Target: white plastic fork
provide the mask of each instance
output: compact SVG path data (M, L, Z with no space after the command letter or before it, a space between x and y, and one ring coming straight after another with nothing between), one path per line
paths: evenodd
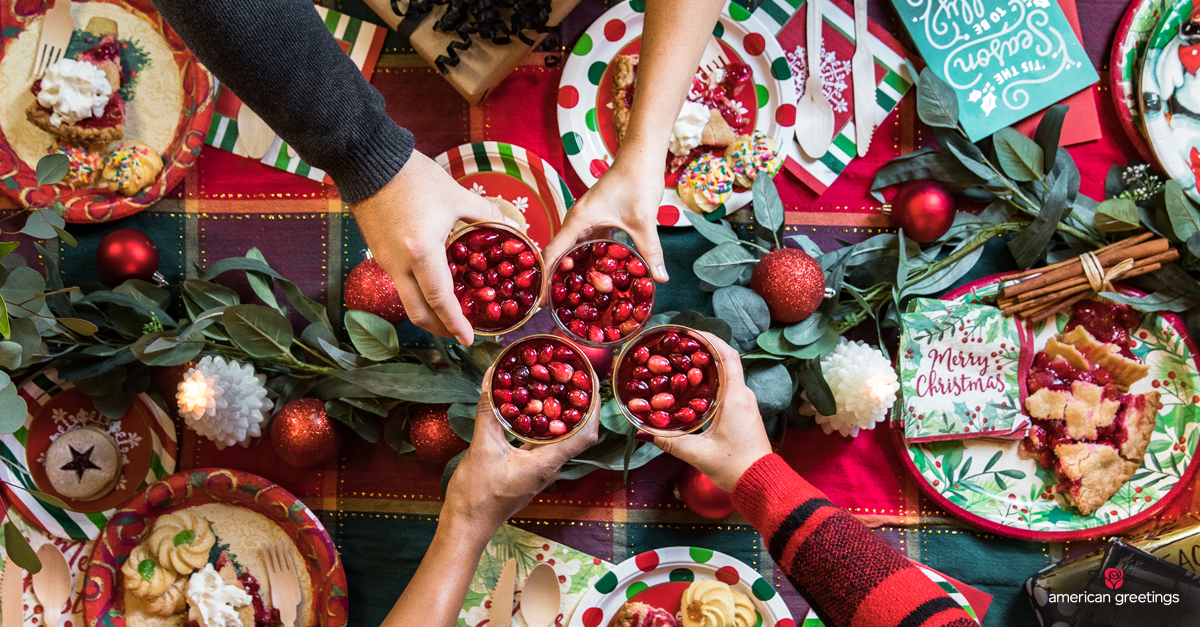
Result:
M55 4L45 15L34 68L32 74L34 78L40 78L48 67L61 59L69 44L74 25L70 10L71 1L67 0L55 0Z
M286 546L277 543L265 545L261 550L264 562L267 568L272 601L272 605L279 610L282 624L286 627L295 627L297 619L297 609L301 599L298 576L290 552Z
M707 77L717 70L722 68L729 63L724 51L716 37L714 36L709 39L700 62L700 68L704 75Z

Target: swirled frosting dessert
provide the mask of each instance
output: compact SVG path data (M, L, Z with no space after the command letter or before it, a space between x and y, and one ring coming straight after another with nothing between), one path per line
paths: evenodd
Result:
M735 618L735 602L733 593L729 586L723 582L711 580L694 581L684 592L681 599L681 613L683 627L733 627Z

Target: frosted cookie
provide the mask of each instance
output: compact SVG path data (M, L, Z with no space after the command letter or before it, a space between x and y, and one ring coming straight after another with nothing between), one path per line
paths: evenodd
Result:
M748 188L752 186L754 180L760 172L766 172L771 176L775 176L782 164L782 159L778 152L775 140L756 130L752 135L743 135L725 149L724 155L734 174L736 184L741 187Z
M122 455L115 441L103 431L94 427L81 427L60 435L47 449L44 460L45 471L52 488L62 497L83 501L96 500L109 494L114 488L120 476Z
M721 157L705 154L693 161L680 176L677 186L680 197L689 208L698 213L710 213L732 197L734 176L727 161Z
M92 184L98 174L103 168L104 159L101 155L84 146L75 146L58 139L49 150L50 154L62 154L68 158L68 171L63 182L74 189L84 188Z
M162 516L157 519L145 544L161 565L172 569L181 575L187 576L208 562L210 550L216 541L208 521L187 510L181 510Z
M162 158L153 148L140 142L125 142L107 157L102 174L109 190L127 196L131 196L153 183L163 168Z
M180 577L170 568L164 568L150 555L145 544L135 546L122 566L123 583L125 588L140 598L147 600L154 600L165 594Z

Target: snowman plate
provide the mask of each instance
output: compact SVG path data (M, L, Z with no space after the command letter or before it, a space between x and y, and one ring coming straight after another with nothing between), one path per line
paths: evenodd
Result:
M1140 111L1151 148L1166 174L1177 182L1193 201L1200 202L1200 192L1197 188L1197 174L1200 170L1200 79L1196 76L1200 67L1200 37L1181 34L1182 27L1190 23L1195 27L1198 21L1192 18L1193 7L1192 0L1183 0L1173 4L1165 13L1149 40L1140 74Z
M1170 7L1171 0L1133 0L1118 27L1110 60L1110 87L1114 106L1123 129L1140 156L1147 161L1153 161L1153 154L1147 142L1143 121L1139 112L1138 75L1147 45L1164 12Z

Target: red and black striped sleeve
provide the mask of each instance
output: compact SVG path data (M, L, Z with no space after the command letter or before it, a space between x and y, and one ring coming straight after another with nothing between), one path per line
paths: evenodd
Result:
M776 454L764 457L754 464L737 483L734 496L738 509L765 537L771 554L799 592L827 624L842 627L977 627L978 623L907 559L873 535L868 528L848 513L832 504L823 493L803 479Z

